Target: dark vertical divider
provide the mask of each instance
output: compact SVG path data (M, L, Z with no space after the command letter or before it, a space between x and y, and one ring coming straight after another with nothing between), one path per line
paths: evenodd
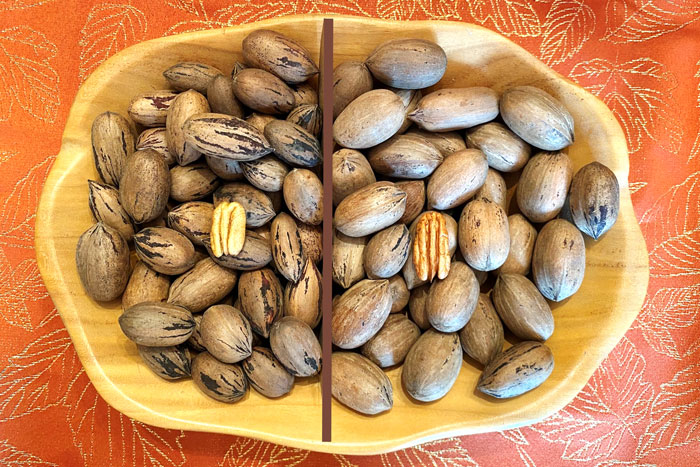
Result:
M319 93L321 97L321 104L323 120L322 145L323 153L323 238L322 295L322 375L322 442L330 442L332 430L331 419L331 376L332 372L331 359L332 350L331 329L332 301L332 228L333 214L332 191L333 115L333 19L324 19L321 43Z

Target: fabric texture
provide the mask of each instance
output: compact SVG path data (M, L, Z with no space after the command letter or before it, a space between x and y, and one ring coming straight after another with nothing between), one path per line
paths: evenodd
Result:
M0 348L0 465L294 466L303 464L324 466L431 465L471 466L534 465L610 466L619 465L697 465L700 448L700 173L700 4L695 0L429 0L406 2L394 0L283 0L258 2L242 0L116 0L112 3L93 0L0 0L0 326L3 344ZM368 457L336 456L292 449L244 438L154 428L127 418L108 406L91 386L39 275L33 248L33 228L37 201L60 144L68 111L80 84L106 58L133 43L165 35L250 22L278 16L303 13L346 14L401 20L443 19L477 23L505 35L604 100L622 124L630 149L632 200L649 250L651 275L647 298L637 320L574 401L560 412L533 426L496 433L448 439L385 455Z

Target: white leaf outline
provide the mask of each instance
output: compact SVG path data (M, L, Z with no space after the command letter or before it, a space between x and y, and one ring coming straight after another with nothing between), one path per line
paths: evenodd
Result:
M637 436L633 429L645 416L649 409L653 395L653 388L650 382L644 380L646 361L629 339L625 337L605 360L573 402L556 414L530 428L541 434L544 439L552 443L564 444L563 460L589 462L612 454L621 443L622 438L626 436L636 440ZM585 437L589 433L599 437L592 439Z
M128 46L145 39L147 30L147 20L143 12L134 6L126 4L104 3L93 6L89 13L85 24L80 32L80 38L78 43L81 48L80 58L79 75L81 82L85 80L89 74L108 58Z
M8 120L11 116L12 107L15 102L24 110L35 118L48 123L54 123L60 102L59 76L53 66L53 62L57 54L57 48L55 44L48 40L44 34L24 25L0 30L0 58L5 57L4 63L0 60L0 78L7 99L12 98L6 104L0 117L0 121ZM18 45L23 47L25 53L21 53L16 50ZM13 51L8 48L8 44L15 46Z
M621 63L599 58L584 61L574 66L570 73L570 78L577 80L590 80L594 83L582 83L585 87L602 99L617 116L625 132L631 154L641 149L643 136L649 137L671 153L679 152L682 144L683 130L677 111L674 107L673 92L678 86L677 80L665 65L648 57L643 57ZM636 81L644 79L654 80L656 88L645 87ZM668 137L669 141L663 140L664 135Z
M633 4L628 0L608 0L606 7L606 31L600 41L607 41L618 44L634 42L643 42L678 30L700 19L700 4L696 3L693 9L693 0L686 3L691 6L686 10L683 1L677 2L666 0L636 0L641 5ZM679 7L680 11L673 11L665 10L661 7L661 3L670 7ZM678 16L682 17L689 16L679 21ZM624 18L619 22L617 18Z
M552 4L545 19L544 28L544 37L540 47L540 57L548 65L559 64L572 57L579 52L585 42L590 39L595 29L596 23L595 15L591 7L586 4L581 0L555 0Z

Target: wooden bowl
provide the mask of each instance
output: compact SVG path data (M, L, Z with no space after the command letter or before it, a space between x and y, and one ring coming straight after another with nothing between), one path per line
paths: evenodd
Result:
M649 275L646 248L632 207L627 179L629 164L625 138L615 117L599 99L558 75L520 47L496 33L474 25L450 22L395 22L346 17L335 17L335 62L364 58L379 42L400 37L418 37L434 40L446 50L450 62L446 74L437 87L488 86L500 91L515 85L535 85L557 96L573 114L576 126L575 144L568 150L576 169L596 159L614 170L621 185L621 213L615 227L596 243L587 238L587 272L582 287L573 298L554 305L555 331L548 343L555 356L554 373L540 388L513 400L497 401L474 392L479 370L465 362L458 381L446 397L434 403L416 403L401 390L400 368L388 371L394 386L394 407L390 412L374 417L362 416L333 401L333 443L321 443L321 393L317 378L297 384L289 395L275 400L267 399L252 390L239 404L221 404L202 395L190 380L169 383L152 374L140 361L135 346L124 337L117 326L121 303L96 303L86 296L79 282L74 259L77 238L93 223L87 204L87 179L97 179L91 153L90 130L94 117L107 109L125 114L130 98L139 92L167 87L161 72L178 61L203 61L229 72L239 55L242 38L259 27L272 28L291 36L318 55L322 16L305 16L276 19L256 24L173 36L141 43L121 52L101 65L80 88L68 117L61 150L48 177L40 201L36 223L36 248L39 267L51 296L71 336L84 368L101 396L116 409L142 422L168 428L236 434L318 451L365 454L384 452L442 437L500 430L536 422L562 408L573 399L634 320L643 302Z

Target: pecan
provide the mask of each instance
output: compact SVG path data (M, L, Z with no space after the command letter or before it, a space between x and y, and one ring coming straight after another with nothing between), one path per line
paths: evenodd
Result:
M425 213L418 221L415 231L415 237L413 245L413 263L415 267L417 275L421 281L432 281L436 274L439 279L443 279L448 275L450 267L450 256L448 242L448 233L443 215L439 212L431 211Z
M212 253L218 258L224 255L235 256L240 252L245 242L246 230L246 217L245 210L242 205L237 202L231 202L223 201L214 209L210 236Z

